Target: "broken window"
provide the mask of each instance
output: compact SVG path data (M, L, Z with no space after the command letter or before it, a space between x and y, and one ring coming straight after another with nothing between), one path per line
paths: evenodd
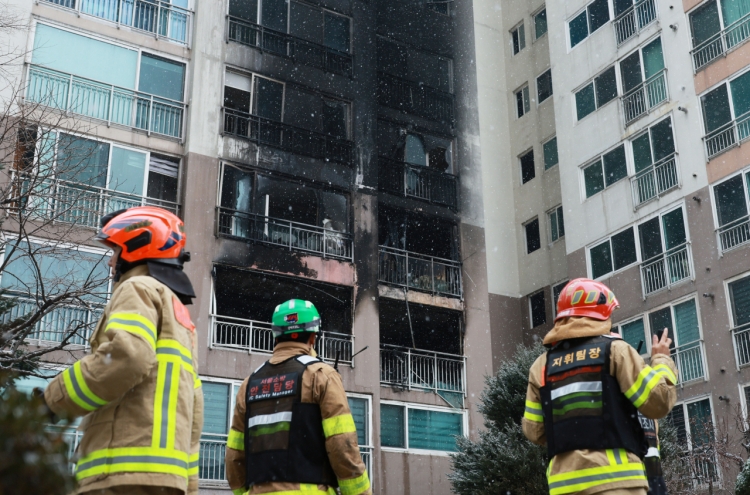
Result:
M222 208L247 213L255 213L259 215L344 232L348 232L348 197L344 194L312 187L303 183L283 180L225 164L223 170L220 200Z
M542 290L529 296L529 303L531 326L533 328L542 325L546 322L546 309L545 292Z
M258 136L271 143L281 143L279 127L249 124L248 114L253 115L276 122L283 122L294 126L341 139L348 139L349 104L301 87L289 85L253 74L247 75L226 71L224 105L227 110L225 120L225 131L231 133L254 138Z
M459 261L457 228L454 224L441 218L428 216L383 206L379 210L378 216L379 228L379 245L435 257Z
M352 288L348 287L305 280L295 277L289 277L242 269L224 265L214 265L214 288L215 294L214 311L216 315L260 322L269 322L277 305L290 299L309 300L314 304L321 316L321 331L334 333L351 334L352 316ZM232 336L224 335L228 340Z
M379 316L380 340L381 344L428 350L458 355L462 355L462 313L436 307L410 303L403 301L381 298L379 304Z
M453 159L453 144L451 138L444 137L411 131L388 122L378 120L377 146L378 156L401 162L405 162L413 165L426 166L436 171L450 174L454 174Z

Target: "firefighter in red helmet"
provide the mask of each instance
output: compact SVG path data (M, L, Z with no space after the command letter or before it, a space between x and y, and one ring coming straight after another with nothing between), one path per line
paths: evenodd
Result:
M653 473L646 469L658 452L653 420L666 417L676 401L677 370L670 356L670 341L665 328L661 336L652 336L651 362L648 366L634 348L611 332L611 314L619 305L614 293L602 283L587 279L574 279L566 285L559 298L555 326L545 337L543 343L549 349L531 366L522 426L526 437L534 443L547 446L550 462L547 473L550 495L613 493L645 495L649 487L649 478Z
M185 251L186 239L183 222L175 215L158 207L137 207L112 213L102 218L102 230L95 238L114 251L109 263L115 280L111 297L91 337L91 352L52 380L44 393L45 404L58 416L84 417L79 428L84 432L77 451L76 476L79 493L102 494L173 495L198 493L198 459L203 418L203 396L197 372L197 351L194 327L186 307L194 296L192 285L181 269L190 256Z

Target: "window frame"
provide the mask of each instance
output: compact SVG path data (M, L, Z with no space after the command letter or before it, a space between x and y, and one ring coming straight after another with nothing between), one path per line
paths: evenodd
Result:
M720 224L718 212L718 202L715 191L716 187L738 176L742 176L743 180L743 187L745 198L745 203L748 211L747 216L750 216L750 183L747 182L750 180L750 166L745 167L730 174L724 177L710 185L710 190L712 205L712 211L715 229L716 231L724 226ZM717 245L719 252L719 256L722 257L724 252L721 248L721 241ZM737 247L741 246L743 244L738 244ZM729 225L730 222L725 225Z
M648 312L640 313L622 320L620 320L612 324L612 332L616 331L622 338L622 326L632 323L638 320L642 320L644 329L644 345L640 354L642 356L649 357L650 356L652 340L647 336L651 335L649 319L648 318Z
M527 296L529 316L529 328L532 329L542 326L548 323L547 316L547 308L546 291L546 287L531 293ZM544 321L535 326L534 323L533 310L532 297L542 293L542 297L544 300Z
M567 278L563 280L552 284L551 287L552 300L553 312L553 320L557 315L557 302L559 301L559 297L562 293L562 291L565 287L571 280L567 279ZM556 300L555 296L555 289L560 286L560 292Z
M605 242L609 242L610 248L610 255L613 256L611 241L613 237L632 228L634 234L636 257L636 261L618 269L614 269L614 263L612 266L613 270L598 277L594 280L600 281L620 273L635 266L651 260L642 260L640 237L638 227L656 218L660 218L659 224L662 248L662 254L666 253L662 217L678 209L682 209L683 215L683 224L685 232L687 245L691 245L691 239L686 206L684 200L681 200L676 203L641 218L625 227L612 232L603 237L586 245L587 274L590 278L593 274L592 268L591 249L597 247ZM690 256L691 273L695 273L693 266L692 256Z
M708 399L711 410L711 420L715 431L716 425L715 410L711 393L701 394L697 396L689 398L675 404L673 409L679 406L683 411L683 416L685 420L685 426L687 447L687 451L691 451L693 449L690 429L690 419L687 407L688 405ZM719 473L719 478L721 478L721 469L717 469L717 473Z
M701 309L697 293L694 292L660 305L649 309L642 314L648 323L647 329L650 331L647 335L647 340L651 340L649 338L653 329L651 329L649 317L651 314L664 309L669 308L673 327L672 331L673 335L674 347L676 349L683 345L690 344L694 342L698 342L702 343L704 340L704 331L701 316ZM675 313L674 307L687 302L694 299L696 311L696 316L699 332L699 337L697 341L682 343L678 342ZM705 376L704 380L708 382L708 370L705 362L702 362ZM650 349L650 341L649 343L649 351Z
M536 178L536 161L533 146L517 156L519 167L520 173L521 185L523 185L530 182ZM532 176L526 181L524 181L523 166L523 159L531 154L532 166Z
M578 10L572 15L567 18L565 22L566 30L565 28L568 53L584 42L596 32L603 28L607 24L612 22L614 18L614 12L612 2L611 0L607 0L608 12L609 19L592 33L588 9L596 0L588 2L584 7ZM586 12L587 30L587 36L575 45L572 45L572 42L570 34L570 22L577 18L582 12Z
M536 252L541 250L542 245L541 234L541 230L539 227L539 219L538 215L522 223L522 227L524 232L524 250L526 255L530 255ZM536 220L537 222L537 228L539 239L539 247L529 252L529 243L527 231L527 227Z
M169 53L144 48L142 45L136 45L117 39L113 39L103 35L97 34L87 31L76 29L60 24L45 20L32 19L31 28L29 32L28 42L30 47L24 59L25 65L33 65L31 59L33 51L31 48L36 38L36 26L39 24L45 25L51 28L63 31L100 42L134 51L137 53L137 59L136 76L132 92L152 95L139 90L141 66L143 53L159 58L182 64L184 68L182 94L182 100L172 100L169 98L153 95L156 98L167 101L176 102L185 105L188 103L185 96L191 93L190 80L188 72L190 60L178 57ZM108 86L112 85L99 81L94 81ZM82 78L88 80L88 78Z
M667 59L664 55L664 46L662 41L661 43L662 33L659 32L638 45L637 47L628 52L623 56L618 58L616 62L617 70L620 81L620 88L622 91L622 95L617 96L624 96L635 91L638 88L633 88L627 93L625 93L624 86L622 82L622 76L621 65L624 60L636 53L639 53L639 61L641 80L641 86L646 82L645 66L644 62L643 49L657 39L659 39L662 49L662 58L664 66L663 71L667 71Z
M581 194L581 202L584 202L599 195L604 193L608 189L612 188L621 183L625 180L633 176L632 151L628 145L624 142L620 141L613 146L598 154L585 162L579 166L579 182ZM625 156L626 172L627 175L608 185L606 182L606 172L604 162L604 156L610 154L621 146L623 146ZM601 164L602 174L604 185L603 189L587 197L585 178L585 170L594 165L597 161Z
M549 227L548 231L549 239L548 246L551 246L557 242L565 238L564 227L564 211L562 205L562 203L546 211L548 223L547 221ZM553 222L553 214L555 218L554 222L557 224L557 229L558 233L557 238L553 238L552 226ZM561 230L560 227L562 223L563 228L562 227L563 234L559 235ZM561 223L560 219L562 215L562 221Z
M696 95L700 104L701 110L700 115L702 127L702 132L704 136L714 133L719 129L729 124L729 122L711 131L707 131L706 123L706 117L704 103L704 97L722 86L726 86L726 87L731 118L730 123L736 121L738 117L735 112L734 101L730 83L750 72L750 64L737 71L728 77L717 83L709 87L701 93ZM747 115L749 113L740 115L740 116Z
M692 28L692 16L695 12L711 3L716 3L720 28L720 32L728 27L725 23L720 0L711 0L707 1L701 1L686 12L688 31L690 38L690 49L692 50L698 46L693 45L694 32Z
M221 101L221 107L224 108L224 102L226 98L225 91L227 87L232 87L227 85L227 73L232 73L238 76L246 78L250 77L250 112L247 114L259 117L256 112L255 105L255 96L256 80L259 78L268 80L282 85L281 118L280 123L284 124L286 102L287 82L250 71L245 71L233 67L225 66L225 70L223 75L223 79ZM241 91L245 91L239 88L233 88ZM349 119L347 117L347 128Z
M297 0L287 0L286 5L287 23L285 35L295 36L290 33L291 27L291 4L294 2L299 3L308 8L313 8L323 13L323 33L325 33L325 14L327 13L349 19L349 49L346 53L352 55L353 39L353 18L349 15L324 7L322 5L305 2L301 2ZM260 26L264 26L260 23L261 17L263 0L258 0L256 14L256 22L252 23ZM230 2L227 1L225 11L225 16L229 16ZM334 49L321 43L320 46L324 46L328 49ZM244 18L243 21L250 22ZM188 0L192 2L193 0Z
M529 85L527 82L513 92L515 101L516 111L516 119L519 119L531 112L531 105ZM518 112L518 95L521 94L522 102L524 109L524 113L520 114ZM524 90L527 94L523 95Z
M553 98L554 94L552 78L551 67L545 70L535 78L535 82L537 91L537 103L536 101L537 106L541 105L542 103L547 101ZM550 85L550 93L546 98L542 99L539 93L540 89L539 82L540 78L541 78L549 73Z
M544 167L544 172L550 170L559 165L559 149L556 141L555 146L557 157L557 161L548 167L545 160ZM556 139L556 133L541 142L542 148L542 155L544 161L545 155L544 148L547 144Z
M177 160L177 178L176 205L181 205L181 195L183 159L179 156L175 156L169 153L155 152L148 149L129 144L122 144L116 141L109 139L103 139L97 136L91 136L75 130L59 129L49 129L44 126L37 125L36 128L41 130L49 136L52 132L56 134L53 153L54 175L57 181L58 149L60 134L66 134L74 137L108 145L109 149L107 161L107 173L105 185L100 188L110 192L133 196L139 196L143 198L172 203L168 201L148 196L148 179L151 172L150 165L150 161L152 154L160 155ZM140 194L117 191L110 187L113 146L122 149L146 154L146 160L144 171L143 192ZM37 137L34 148L35 157L39 156L41 143ZM80 184L85 184L85 183L74 181L65 181ZM89 186L99 188L101 186Z
M629 146L626 146L627 151L629 151L630 160L632 163L632 167L629 166L629 170L628 177L635 176L638 174L635 170L635 158L633 148L634 141L640 138L644 135L648 135L652 162L647 168L652 167L659 162L655 161L654 142L651 134L651 130L658 125L668 120L672 121L670 127L672 135L672 141L674 145L674 150L672 154L676 157L678 155L677 136L675 129L675 121L673 118L671 113L670 113L645 127L627 139ZM681 187L681 175L678 173L678 183Z
M735 314L731 298L730 284L745 279L750 279L750 271L745 271L724 280L723 281L723 286L726 303L727 314L729 322L729 326L728 331L731 336L734 329L739 328L735 322ZM733 346L736 350L736 345L732 336ZM738 365L737 369L740 369Z
M540 8L535 11L531 16L533 23L533 39L532 43L540 39L544 36L549 32L549 27L547 23L547 28L544 33L543 32L540 36L537 32L536 27L536 18L544 12L545 14L545 22L547 22L546 15L546 4Z
M361 454L362 448L369 449L370 459L370 465L365 467L368 469L368 476L372 477L373 466L374 462L373 455L375 447L373 441L373 399L372 395L352 392L345 392L347 398L363 399L367 401L368 407L366 420L367 424L367 445L358 445Z
M619 69L619 61L617 61L612 65L610 65L589 79L584 83L572 90L573 98L573 105L571 105L573 114L573 119L576 124L584 120L588 117L614 101L618 101L622 96L622 92L621 75ZM614 98L602 104L598 103L597 88L596 80L609 70L614 68L616 93ZM595 109L590 113L579 119L577 111L577 94L590 85L592 86L594 95Z
M425 5L428 10L435 12L440 15L447 17L450 17L452 12L451 5L455 0L437 1L426 0ZM430 5L439 5L441 4L446 4L447 13L440 12L440 11L435 9Z
M462 436L468 438L469 427L467 409L462 409L458 410L454 408L417 403L392 400L386 400L380 399L378 406L387 405L404 407L404 442L406 447L402 448L396 447L389 447L380 445L380 450L384 452L390 452L421 455L428 455L445 457L449 457L456 452L452 451L432 450L413 448L409 447L409 426L408 413L409 409L413 409L440 412L454 414L462 416Z
M515 56L521 53L526 47L526 41L524 20L522 20L514 26L510 31L511 55ZM515 51L515 42L514 37L517 33L518 39L518 45L519 47L518 51Z

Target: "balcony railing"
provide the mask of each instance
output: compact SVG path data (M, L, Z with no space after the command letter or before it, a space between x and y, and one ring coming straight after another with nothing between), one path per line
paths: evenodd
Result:
M363 462L364 463L368 473L368 477L372 480L372 452L373 448L368 446L360 446L360 452Z
M453 123L454 108L454 98L452 94L425 85L417 82L411 81L385 73L378 72L379 102L382 105L416 115L428 119L448 123Z
M199 466L199 479L201 486L227 487L227 483L226 479L225 458L227 440L225 435L215 435L213 439L203 438L200 441Z
M738 368L741 368L750 365L750 324L745 324L731 330L732 331L735 347L735 355Z
M688 243L685 243L642 263L641 268L641 273L643 296L645 297L650 294L654 293L666 288L670 288L674 285L691 277L692 276L690 247Z
M657 16L656 4L654 0L641 0L621 14L613 21L613 25L615 33L616 42L618 46L637 34L644 28L655 20Z
M224 348L245 350L252 353L265 354L272 354L274 345L274 339L270 323L211 314L211 346L217 348ZM320 332L316 341L315 348L319 358L327 362L334 362L338 354L340 363L353 366L353 335L333 332Z
M747 14L732 24L702 43L691 51L693 60L694 70L697 72L719 57L728 53L750 38L750 14Z
M635 176L631 178L631 183L633 194L634 205L637 207L652 199L656 198L679 185L679 175L674 153L654 164L640 172Z
M301 155L308 156L319 159L347 164L351 164L353 160L353 143L347 140L263 118L233 109L224 108L224 132L259 144L266 145Z
M14 186L27 198L26 204L17 206L28 213L59 222L69 223L86 228L99 229L102 216L118 210L138 206L159 206L177 214L180 207L177 203L109 190L104 188L58 179L42 179L33 176L13 173Z
M102 306L93 304L89 307L70 305L61 305L44 315L35 325L33 331L25 338L28 343L42 346L55 345L61 342L75 330L75 334L67 341L70 346L88 347L90 338L95 325L102 313ZM32 313L36 313L39 309L36 301L22 297L16 297L16 304L11 310L0 316L0 323L5 323Z
M750 113L749 111L736 119L722 126L708 134L704 138L707 156L710 159L741 143L750 137Z
M286 249L311 253L327 258L335 258L349 261L353 259L353 240L351 234L321 227L313 226L275 218L253 213L248 213L221 207L217 207L217 235L223 237L233 237L288 248Z
M227 16L227 39L287 58L299 63L324 70L333 73L352 77L353 59L351 54L311 42L238 18Z
M696 380L705 378L704 353L704 342L700 340L683 345L676 348L671 351L671 355L679 372L679 382L683 384Z
M442 392L466 394L465 357L451 354L381 344L380 355L380 385L400 387L411 390L430 390L436 393Z
M49 3L73 10L79 13L100 18L163 38L183 44L189 45L189 40L193 13L189 10L180 7L167 2L156 0L43 0Z
M435 294L456 297L462 297L462 283L461 262L423 255L385 246L379 246L379 281L384 283Z
M717 234L719 238L719 244L722 252L726 252L750 241L750 216L745 216L718 228L717 230Z
M185 107L184 103L145 93L120 87L37 66L29 66L25 99L29 102L36 103L104 121L108 124L121 125L157 134L178 138L183 136L183 118Z
M379 189L397 195L414 198L445 206L457 210L457 190L458 180L456 176L450 174L439 172L430 168L389 159L384 157L378 157L378 177Z
M663 69L630 91L622 97L622 103L626 125L628 125L668 99L668 91L666 79L666 69Z

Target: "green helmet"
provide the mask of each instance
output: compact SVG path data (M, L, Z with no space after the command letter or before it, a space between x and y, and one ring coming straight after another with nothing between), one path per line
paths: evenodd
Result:
M308 332L309 333L318 333L320 324L320 316L316 308L311 302L298 299L292 299L281 304L276 307L272 317L272 329L274 338L294 333Z

